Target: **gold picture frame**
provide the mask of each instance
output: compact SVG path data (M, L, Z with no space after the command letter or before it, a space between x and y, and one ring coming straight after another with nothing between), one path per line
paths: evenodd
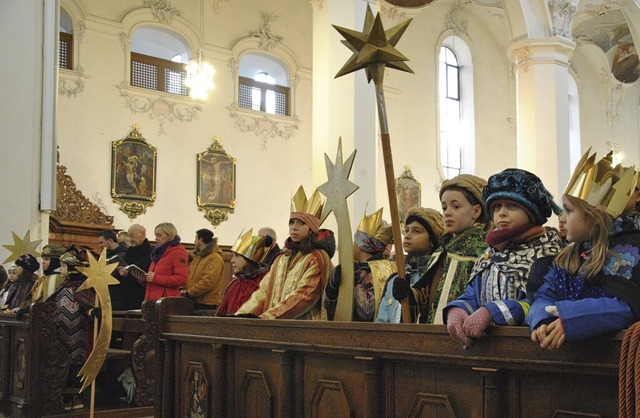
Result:
M197 154L197 203L199 210L205 213L205 217L213 226L217 226L228 219L228 214L234 212L236 195L236 159L226 153L220 142L220 137L216 136L212 145L205 151Z
M146 212L146 207L154 204L156 196L157 149L146 141L135 124L133 130L123 139L112 142L111 194L114 202L118 203L121 210L127 214L130 219L134 219L139 215Z
M402 225L409 209L412 207L421 205L421 185L413 176L410 168L406 165L405 170L401 176L395 180L395 184L398 206L399 220Z

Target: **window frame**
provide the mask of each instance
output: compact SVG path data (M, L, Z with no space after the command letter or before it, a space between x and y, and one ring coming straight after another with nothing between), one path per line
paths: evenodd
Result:
M242 85L260 89L261 96L260 105L260 112L266 113L266 95L268 91L271 91L285 95L285 113L281 114L276 112L272 114L282 116L291 116L291 96L290 98L291 87L283 86L276 84L272 84L264 82L260 82L248 77L238 76L238 107L258 111L250 107L241 106L240 96L239 92Z
M60 60L60 51L63 49L59 47L58 53L59 59L59 68L70 70L73 70L74 66L74 59L73 61L74 51L73 34L60 31L59 34L59 44L63 44L66 44L66 52L67 50L66 59L66 66L62 66L62 60Z
M186 77L187 69L187 64L178 63L173 61L130 51L130 84L132 87L143 88L148 90L157 91L178 96L189 96L189 89L185 86L185 92L184 94L168 91L166 87L164 74L166 69L178 73L183 73L183 84ZM134 84L134 62L150 65L155 67L157 72L156 85L155 89Z

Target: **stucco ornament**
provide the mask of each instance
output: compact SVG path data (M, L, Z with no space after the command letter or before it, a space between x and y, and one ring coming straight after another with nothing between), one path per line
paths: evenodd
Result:
M261 12L262 22L257 31L251 31L249 36L260 38L259 47L264 50L271 51L282 42L283 38L282 36L276 35L272 32L271 24L280 18L272 12Z
M553 35L571 38L571 25L577 10L576 1L560 0L549 0L548 6L553 26Z
M173 17L181 15L180 11L176 8L172 7L168 1L164 0L143 0L143 5L146 7L150 7L152 14L155 19L161 23L167 24L171 24Z

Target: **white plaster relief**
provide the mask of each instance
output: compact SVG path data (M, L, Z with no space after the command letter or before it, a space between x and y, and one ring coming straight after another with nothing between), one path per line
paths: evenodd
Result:
M384 5L381 5L380 14L391 20L400 20L404 21L404 20L408 19L408 17L406 13L401 11L400 10L397 6L393 6L389 8Z
M58 87L58 94L69 98L76 97L76 95L84 91L85 83L85 79L89 77L81 71L76 71L61 69L59 70Z
M177 100L168 99L163 95L158 96L152 93L148 94L139 93L130 88L124 81L118 88L120 89L120 96L125 99L124 107L128 108L135 114L141 114L146 115L149 119L158 121L160 127L159 134L163 136L167 134L164 128L166 122L172 123L177 120L184 123L190 122L198 117L198 112L201 112L201 106L181 102ZM190 99L184 99L185 101Z
M79 20L75 26L74 24L73 32L74 38L78 40L80 44L83 42L85 34L86 34L86 24L83 20Z
M552 27L553 35L571 38L571 32L570 34L572 20L575 15L577 8L576 4L574 2L565 0L549 0L548 5L552 21L553 29Z
M129 38L127 33L123 32L119 34L119 40L122 48L125 53L129 51Z
M283 41L283 37L272 33L271 24L280 18L272 12L261 12L262 22L257 31L251 31L249 35L260 39L259 44L260 48L267 51L271 51Z
M459 13L467 6L468 2L458 2L451 12L446 16L445 23L445 30L451 30L455 36L459 36L461 33L468 37L467 26L467 22L460 19Z
M516 71L519 67L524 73L527 73L532 61L531 55L529 47L523 47L513 52L512 67L512 73L514 76Z
M282 120L272 115L261 114L257 115L249 114L257 112L242 109L235 107L228 107L231 117L234 121L234 126L244 133L248 132L252 132L257 136L262 137L262 149L266 150L267 143L270 138L280 138L288 141L293 135L294 131L298 129L298 122L295 120ZM240 113L244 113L242 116Z
M220 4L224 1L230 1L228 0L213 0L213 9L216 14L218 14L220 10Z
M150 7L153 17L159 22L165 24L171 24L173 17L181 15L180 11L176 8L172 7L170 3L166 0L143 0L143 6Z

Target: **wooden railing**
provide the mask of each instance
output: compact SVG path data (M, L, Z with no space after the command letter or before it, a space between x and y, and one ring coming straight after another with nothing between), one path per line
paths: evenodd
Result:
M0 314L0 415L29 418L64 415L76 417L89 415L87 409L70 413L64 411L63 399L68 373L67 355L64 346L59 342L56 331L57 312L55 302L50 301L31 305L30 313L19 321L14 314ZM114 335L118 335L121 339L116 350L111 350L115 355L106 361L121 361L128 364L133 362L131 354L127 357L126 352L131 352L132 344L145 332L140 312L115 312L113 318ZM110 410L107 408L97 411L96 416L114 417L125 416L150 416L153 409L149 406L138 408L133 406L129 408L121 406ZM106 367L115 367L113 363L108 363Z
M206 416L221 417L265 416L282 418L295 417L510 417L616 417L618 410L618 366L622 333L579 343L566 343L560 350L544 350L530 340L530 332L525 327L502 327L490 329L487 335L466 351L448 335L444 326L429 325L353 323L245 319L193 316L190 304L179 298L159 300L155 309L158 344L158 396L155 417L182 417L197 409ZM207 389L196 391L198 385Z

